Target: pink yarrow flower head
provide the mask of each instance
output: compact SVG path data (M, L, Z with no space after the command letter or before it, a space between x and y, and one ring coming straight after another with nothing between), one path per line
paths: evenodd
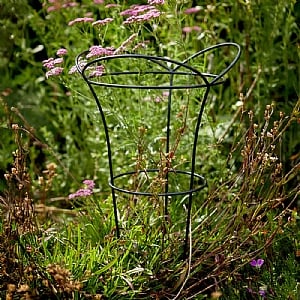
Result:
M82 18L77 18L73 20L68 23L69 26L72 26L77 23L91 23L95 21L94 18L88 17L84 17Z
M58 49L56 53L58 56L62 56L66 55L68 51L66 50L68 49L63 48L59 48L61 49Z
M93 180L84 180L83 182L86 186L86 188L80 189L76 191L76 192L69 195L68 198L71 199L82 197L86 197L92 195L95 184Z
M95 185L95 184L94 180L89 180L87 179L83 181L83 185L84 183L87 187L88 188L92 190L94 189Z
M97 56L106 56L113 55L115 50L113 47L107 47L105 48L101 46L92 46L91 48L90 46L89 52L86 56L86 58L89 58Z
M259 259L255 260L255 259L251 261L250 264L252 267L259 268L264 264L264 260L263 259Z
M96 4L104 4L104 0L94 0L93 3Z
M51 7L50 5L47 9L48 14L50 12L57 11L61 9L72 7L74 7L78 6L78 4L77 2L73 2L68 0L60 0L50 1L50 0L47 2L51 3Z
M103 65L99 65L101 66L96 66L93 71L92 69L89 75L90 78L94 77L98 77L102 76L103 73L105 69Z
M163 5L164 4L164 0L148 0L148 4L151 5Z
M64 4L63 3L62 8L74 7L78 6L78 3L74 2L69 2Z
M184 27L182 28L182 32L187 33L189 33L193 31L199 31L197 32L201 31L201 28L198 26L191 26L193 27L186 26L188 27Z
M42 61L43 67L48 68L46 69L50 69L54 68L54 62L53 64L54 58L50 57L52 58L49 58L45 60Z
M92 23L93 26L103 26L107 24L112 22L114 19L112 18L106 18L102 20L98 20Z
M143 14L135 15L133 15L127 18L123 23L123 25L126 25L134 23L140 23L148 21L152 19L157 18L161 15L161 12L155 8L152 9L148 11Z
M131 8L125 10L121 12L120 13L121 16L136 16L142 13L150 10L155 9L155 6L149 5L133 5L129 7Z
M79 63L79 67L81 70L86 66L87 62L86 60L82 59L80 59ZM69 74L79 73L78 72L78 70L76 65L73 65L70 69L68 73Z
M93 192L89 189L80 189L78 190L74 193L69 195L68 198L71 199L77 198L80 197L84 197L92 195Z
M59 67L55 67L53 68L48 71L47 71L45 75L47 79L52 76L57 76L59 75L63 72L63 68Z
M63 62L63 58L59 58L53 59L55 58L49 58L49 59L42 61L43 66L47 68L47 69L51 69L55 67L56 64L61 64Z
M68 73L69 75L70 73L70 75L78 72L77 68L74 64L70 69Z
M192 7L185 10L184 13L187 14L194 14L199 12L202 8L199 6L195 6L197 7Z
M118 4L111 3L109 4L108 4L104 7L107 8L120 7L120 5Z

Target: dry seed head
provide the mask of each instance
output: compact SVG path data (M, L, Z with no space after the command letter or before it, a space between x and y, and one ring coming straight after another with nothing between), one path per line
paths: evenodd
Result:
M147 132L147 128L146 128L142 126L138 128L139 132L142 134L143 134Z
M4 177L8 182L11 178L11 175L7 173L6 174L5 172Z
M7 287L7 291L10 293L14 292L16 289L16 285L12 284L8 284Z
M214 299L218 299L222 296L222 292L220 291L216 291L211 293L211 298Z
M57 165L56 164L52 162L52 163L47 164L46 167L49 171L53 171L57 169Z
M12 124L12 128L13 130L17 130L19 128L18 124Z
M269 157L271 162L274 162L278 160L279 159L275 156L271 156Z
M21 293L24 292L29 292L30 291L30 287L26 284L24 284L20 286L17 291Z
M44 181L45 183L44 178L45 177L40 176L39 175L38 182L39 185L44 185Z

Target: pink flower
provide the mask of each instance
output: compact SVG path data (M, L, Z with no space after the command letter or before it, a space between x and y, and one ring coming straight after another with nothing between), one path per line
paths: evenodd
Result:
M189 33L193 31L201 31L201 28L198 26L194 26L192 27L185 27L181 30L185 33Z
M66 55L68 51L66 50L68 49L63 48L59 48L61 49L58 49L56 53L58 56L62 56Z
M133 39L134 41L137 37L139 35L135 33L133 34L121 44L121 46L117 48L114 52L114 54L117 54L121 52L124 52L127 46L133 42Z
M91 48L90 46L89 52L86 56L86 58L90 58L96 56L106 56L113 55L115 49L111 47L106 47L106 48L99 46L92 46Z
M94 4L104 4L104 0L94 0L94 2L93 0Z
M94 18L86 17L82 17L84 18L77 18L73 20L68 23L69 26L73 26L76 23L81 23L94 22Z
M68 73L69 74L73 74L78 72L76 65L75 65L71 67ZM85 60L80 60L79 64L79 68L82 69L84 68L87 63L87 61Z
M136 16L143 12L151 10L156 8L154 6L146 5L133 5L128 9L127 9L119 14L122 16L128 15L131 16Z
M63 58L59 58L53 59L55 58L49 58L49 59L42 61L43 66L49 69L50 69L54 68L56 64L59 64L63 62Z
M83 183L88 187L86 188L77 190L76 192L69 195L68 198L71 199L77 198L80 197L84 197L89 196L93 194L93 191L95 184L93 180L84 180Z
M78 72L77 68L75 65L71 67L68 73L69 75L70 73L70 75L75 73Z
M251 261L250 264L252 267L260 268L264 263L264 260L263 259L259 259L255 260L255 259Z
M52 5L47 8L47 12L50 12L59 10L63 8L74 7L78 6L78 3L76 2L70 2L69 0L51 1L49 0L48 2L52 4Z
M195 6L197 7L192 7L185 10L184 13L187 14L191 14L198 13L202 8L199 6Z
M148 4L151 5L156 5L156 4L160 5L164 4L164 0L148 0Z
M141 15L133 15L126 19L123 23L125 25L135 23L140 23L146 21L150 21L148 20L153 19L159 17L161 13L160 11L156 9L153 9Z
M73 7L79 6L78 5L78 3L74 2L68 2L70 3L66 3L62 5L62 8Z
M120 5L119 4L115 4L111 3L112 4L108 4L104 7L106 8L119 7Z
M77 198L80 197L84 197L92 195L93 191L89 189L80 189L78 190L74 193L69 195L68 198L71 199Z
M98 20L92 23L93 26L102 26L107 24L113 21L115 19L111 18L106 18L102 20Z
M52 58L48 58L47 60L43 60L42 62L43 66L49 69L52 69L54 66L54 62L53 64L54 58L50 57Z
M148 43L149 43L149 41L146 41L138 43L133 47L132 51L136 51L137 49L141 48L145 49L146 48Z
M51 12L56 10L58 9L54 6L50 6L47 8L47 12Z
M90 78L95 77L97 77L102 76L102 75L104 71L104 66L100 65L101 66L96 66L96 68L90 72L89 76Z
M83 185L84 183L86 185L88 189L93 190L95 186L95 184L94 180L89 180L87 179L83 181Z
M63 68L59 67L55 67L51 69L48 72L47 71L45 75L47 79L51 76L56 76L61 74L63 70Z

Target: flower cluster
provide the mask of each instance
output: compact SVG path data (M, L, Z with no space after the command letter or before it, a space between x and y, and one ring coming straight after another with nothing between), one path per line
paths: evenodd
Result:
M67 54L67 50L65 48L61 48L57 50L56 54L61 57L57 58L55 58L51 57L46 60L44 60L42 61L43 67L47 68L50 71L47 71L45 75L47 79L51 76L55 76L59 75L63 72L63 68L56 65L59 65L63 63L63 56Z
M88 17L80 17L82 18L77 18L73 20L68 23L69 26L72 26L77 23L91 23L95 21L94 18Z
M151 5L163 5L164 4L164 0L148 0L148 4Z
M198 6L194 7L192 7L185 10L184 13L187 14L194 14L199 12L200 10L201 12L202 7Z
M103 72L104 72L105 68L103 65L99 65L97 66L90 66L86 68L90 71L90 72L88 76L91 77L95 77L102 76ZM81 70L86 66L87 62L87 60L85 60L81 59L79 62L79 69L81 69ZM70 74L78 73L78 70L76 65L75 65L71 67L68 73L68 74L72 75Z
M90 47L89 52L86 56L86 58L91 58L97 56L106 56L113 55L115 49L112 47L105 47L107 48L100 46L95 46L97 45Z
M248 288L247 290L250 294L254 295L257 294L261 296L264 300L266 297L267 291L267 287L265 286L261 286L260 288L259 286L258 292L254 292L256 291L251 288ZM263 266L264 262L264 259L259 258L256 260L257 259L253 259L250 263L251 266L257 269L259 269Z
M107 24L113 21L113 18L106 18L102 20L98 20L92 23L93 26L102 26Z
M63 59L61 58L57 58L55 59L51 57L52 58L50 58L46 60L42 61L43 66L48 69L53 69L57 64L61 64L63 61Z
M164 4L164 0L148 0L148 4L140 5L132 5L127 9L121 12L120 11L120 16L125 16L124 24L141 23L158 17L162 14L157 8L158 5ZM117 48L111 47L106 47L99 45L94 45L90 47L85 60L80 62L80 68L83 68L86 64L88 59L92 59L96 57L115 55L124 52L133 41L137 38L138 34L134 33ZM43 62L43 66L48 69L46 74L46 78L59 75L63 72L63 68L59 64L63 63L63 56L67 53L67 49L62 48L56 51L57 58L50 58L44 61ZM114 18L109 17L98 20L94 18L92 13L85 13L83 17L76 18L68 22L69 27L82 23L88 23L95 27L102 27L114 21ZM104 71L104 66L100 65L100 66L89 67L89 77L94 77L101 76ZM72 2L65 0L49 0L48 3L55 4L57 8L72 6ZM131 47L131 51L135 51L139 48L146 48L147 40L136 44ZM68 73L73 74L78 71L76 66L72 66ZM93 4L104 4L105 1L95 0ZM109 7L120 6L116 4L108 4L104 7Z
M251 266L256 268L260 268L264 263L264 260L262 259L256 259L258 260L253 259L250 263Z
M76 2L71 1L67 0L48 0L48 4L50 4L47 9L47 12L51 12L60 10L61 9L72 7L74 7L78 6L78 3Z
M121 16L130 16L122 23L125 25L135 23L139 23L151 20L152 19L159 17L161 14L161 12L153 6L151 5L132 5L130 8L120 13Z
M133 5L129 7L131 8L125 10L120 13L121 16L137 16L142 13L150 10L155 9L155 7L150 5Z
M74 193L71 194L67 197L70 199L72 199L80 197L84 197L89 196L93 194L93 190L95 186L95 184L93 180L84 180L83 183L84 184L86 185L86 188L83 188L78 190Z
M104 67L103 65L98 65L100 66L97 66L90 72L89 77L95 77L102 76L103 73L105 68Z
M182 32L185 33L189 33L193 31L201 32L200 31L202 30L201 27L197 26L191 26L193 27L188 26L187 27L183 27Z

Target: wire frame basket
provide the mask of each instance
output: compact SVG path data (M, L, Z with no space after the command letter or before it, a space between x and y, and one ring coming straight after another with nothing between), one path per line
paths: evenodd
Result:
M120 54L105 56L90 60L86 59L88 51L83 52L76 57L76 68L87 84L97 104L104 130L106 142L109 171L109 184L111 188L113 207L117 237L120 237L119 213L116 192L134 196L159 197L164 203L164 216L167 220L169 214L168 207L171 198L177 196L186 197L187 201L186 208L185 251L187 250L190 230L192 201L194 193L202 189L207 185L204 176L196 172L196 163L199 134L203 113L211 88L225 82L225 76L237 62L241 54L240 45L229 42L215 45L198 52L181 62L165 57L160 57L138 54ZM154 113L163 111L164 124L160 131L160 138L163 142L164 150L159 149L161 160L151 167L138 165L133 168L130 164L123 166L125 171L120 171L119 166L115 166L111 141L111 127L109 122L114 111L113 107L109 113L103 102L114 102L115 97L109 100L112 90L128 90L127 96L138 102L142 102L138 113L143 112L150 114L150 120L155 121L151 128L158 125L156 121L158 118L151 117L151 111L152 105L148 106L145 100L147 95L164 93L164 109L160 108ZM173 108L180 99L188 98L184 109L186 113L190 109L186 106L192 105L193 125L188 135L189 139L184 142L190 146L182 151L188 158L188 166L182 169L171 164L179 145L179 141L184 130L189 126L186 117L180 128L174 129L174 121L179 116ZM210 71L215 65L214 52L223 50L223 55L228 56L234 51L233 59L223 58L221 62L226 60L225 66L221 66L216 74ZM148 182L148 188L142 188L141 185L127 184L134 177ZM161 178L160 191L149 188L153 179ZM136 111L127 111L123 101L119 98L121 110L128 114L136 114ZM184 188L172 183L174 178L187 182ZM190 90L198 101L190 100ZM156 96L154 102L160 102L161 98ZM118 139L131 139L122 135ZM111 91L101 94L101 89ZM180 132L174 138L173 131ZM198 58L202 59L200 64L196 62ZM175 95L179 90L179 97ZM205 67L210 70L203 71Z

